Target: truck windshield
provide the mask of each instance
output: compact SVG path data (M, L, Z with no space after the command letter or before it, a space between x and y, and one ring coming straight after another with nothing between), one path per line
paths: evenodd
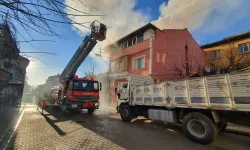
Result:
M74 81L74 90L85 91L98 91L99 89L99 87L98 82L89 81L81 80L78 80Z

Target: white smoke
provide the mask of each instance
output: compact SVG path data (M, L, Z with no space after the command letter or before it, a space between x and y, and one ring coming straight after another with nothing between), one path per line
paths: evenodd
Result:
M169 3L162 3L159 8L160 15L158 19L152 22L153 24L162 29L180 29L187 28L194 32L199 30L200 34L207 33L205 34L211 33L213 34L219 31L227 28L234 24L237 21L250 14L249 7L249 0L169 0Z
M141 11L136 11L132 9L135 7L135 0L108 0L110 1L104 0L65 0L65 4L83 12L86 12L90 14L97 15L106 15L104 16L83 16L85 17L77 16L69 16L69 18L75 21L80 23L85 22L90 22L96 20L100 21L100 22L105 24L108 28L107 33L107 38L105 41L101 42L103 45L110 44L114 42L123 36L149 22L147 15L142 13ZM76 27L80 29L81 30L80 35L87 34L90 30L79 25L73 25ZM67 13L72 13L70 9L71 8L67 8L65 9ZM74 11L74 14L81 14ZM86 24L87 27L90 24Z
M237 21L250 14L248 10L250 5L248 0L169 0L168 3L164 2L159 6L160 15L158 19L151 22L161 29L179 29L188 28L192 32L198 32L199 35L214 34L231 26ZM108 29L107 34L107 38L105 41L98 44L90 55L93 57L96 52L105 45L112 43L134 30L144 25L149 22L150 14L148 14L139 10L135 10L136 0L65 0L65 4L82 11L92 14L100 14L106 16L89 17L69 16L69 18L79 23L97 20L107 25ZM90 30L78 25L73 25L82 31L77 31L80 35L84 35ZM97 63L101 69L108 67L101 59L97 59ZM72 13L71 8L65 8L66 13Z
M110 44L114 42L128 33L140 27L149 22L147 15L140 11L132 10L135 6L135 0L108 0L110 1L104 0L65 0L65 4L83 12L87 12L87 13L100 15L104 15L106 16L87 17L89 16L84 17L76 16L69 16L69 18L75 21L80 23L85 22L89 22L97 20L104 24L108 27L106 40L98 43L95 47L95 49L91 52L90 56L95 58L95 60L99 68L98 68L101 72L105 70L108 66L102 59L95 56L95 55L99 50L99 48L103 48L105 45ZM90 30L78 25L73 25L82 31L75 30L81 35L84 36L91 31ZM72 11L69 7L64 10L68 13L72 13ZM74 14L82 14L75 12L74 10ZM107 58L103 57L106 61L107 61ZM90 26L87 23L86 26Z

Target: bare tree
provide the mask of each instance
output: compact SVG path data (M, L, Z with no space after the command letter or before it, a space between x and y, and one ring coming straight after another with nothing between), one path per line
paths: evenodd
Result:
M226 60L222 61L223 67L223 69L225 72L226 73L236 70L240 69L244 66L243 64L246 60L246 55L242 54L240 54L238 53L238 49L233 46L230 46L228 50L227 48L225 51L225 59Z
M94 67L93 65L92 67L92 71L84 72L85 78L94 78L96 76L94 72L95 72Z
M94 15L74 8L64 3L60 0L0 0L0 20L1 24L0 25L0 37L4 39L1 40L0 55L0 59L4 58L8 58L10 59L18 57L20 50L19 46L19 42L25 42L35 49L37 49L29 42L46 41L53 42L53 41L41 39L34 39L32 35L33 33L37 33L48 36L53 36L62 38L66 36L58 34L56 30L60 24L75 25L79 27L89 28L86 24L91 22L77 22L73 20L69 16L85 17L102 16L104 15ZM86 1L74 0L83 3L81 4L87 3ZM63 10L66 8L68 10L67 13ZM17 36L19 36L20 40L17 40ZM76 29L76 26L71 26ZM32 56L25 56L28 57L34 57ZM37 59L41 61L38 57ZM95 18L92 19L95 20Z
M57 33L54 29L58 24L76 24L82 27L89 28L85 24L90 22L76 22L68 17L69 16L89 17L90 16L101 16L99 15L93 15L76 9L69 6L65 4L59 0L0 0L0 14L4 20L8 19L9 23L10 21L14 29L15 27L12 22L24 29L31 39L31 41L34 40L31 35L29 31L33 31L45 35L52 36L56 36L63 37ZM71 13L64 12L64 8L67 8ZM59 19L57 20L53 18ZM17 33L19 33L17 29ZM19 35L22 36L24 35Z
M229 48L222 51L222 56L218 58L210 59L207 60L208 63L207 63L210 68L210 74L216 74L217 72L224 73L228 73L237 70L239 70L246 67L250 65L249 55L247 54L241 54L238 52L238 48L232 45L229 45Z
M185 46L185 53L184 57L180 58L180 57L175 61L172 62L171 65L168 65L168 69L169 69L174 73L170 75L174 75L177 78L183 78L191 76L189 75L194 75L191 73L195 73L199 75L203 74L204 70L204 67L200 65L198 61L194 56L194 50L190 50L188 53L188 48L189 47Z
M207 74L212 75L213 75L217 74L218 70L220 70L222 68L221 63L221 59L207 59L207 64L208 66L206 67L209 67L209 71L207 71L205 70Z

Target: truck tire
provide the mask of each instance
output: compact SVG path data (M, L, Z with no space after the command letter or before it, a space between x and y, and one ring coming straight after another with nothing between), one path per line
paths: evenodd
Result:
M63 115L67 116L71 113L70 112L67 107L66 102L63 102L61 106L61 109L63 113Z
M89 108L88 110L88 114L92 114L91 115L94 113L95 109L96 108Z
M192 112L185 115L182 122L182 129L185 136L186 136L193 141L202 144L208 144L212 142L216 138L218 131L216 124L208 117L202 113Z
M120 115L123 121L125 122L129 122L133 119L132 115L133 117L131 107L128 105L124 105L120 107Z

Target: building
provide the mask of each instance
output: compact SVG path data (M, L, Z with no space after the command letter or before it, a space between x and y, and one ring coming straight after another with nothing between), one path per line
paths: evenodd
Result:
M250 31L246 31L248 32L245 32L227 37L215 42L206 44L200 47L205 51L205 65L207 72L211 72L213 74L220 73L224 73L243 69L249 66L250 66L250 52Z
M20 50L19 49L14 36L11 32L10 27L6 24L1 24L0 27L0 95L1 99L0 103L3 104L19 104L21 100L22 97L25 80L26 74L26 69L29 63L28 59L19 55Z
M179 79L193 74L198 72L200 68L204 67L204 51L200 47L187 29L165 29L161 30L152 24L150 23L133 32L120 39L116 42L106 47L105 50L110 52L110 56L111 64L109 77L112 96L110 96L114 104L116 104L116 97L115 93L119 83L126 81L126 77L129 75L150 76L155 82Z
M44 84L38 85L38 86L35 91L36 100L38 100L39 96L41 98L49 98L49 96L51 93L51 88L55 86L58 86L59 85L59 81L60 75L58 74L56 75L50 76L46 79L46 83Z
M46 81L46 84L52 84L50 85L55 86L59 85L59 82L60 74L52 76L51 77L50 75Z

